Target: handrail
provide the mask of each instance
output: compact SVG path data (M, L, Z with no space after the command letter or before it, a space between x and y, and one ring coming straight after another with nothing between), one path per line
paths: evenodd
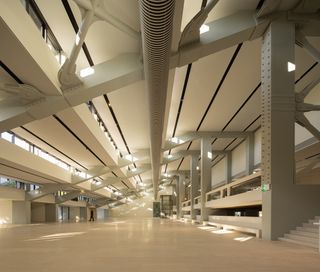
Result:
M184 207L191 206L191 200L187 200L187 201L182 202L182 206Z
M206 200L207 200L209 195L216 193L221 192L226 189L228 193L227 196L230 196L230 189L233 187L238 186L249 181L261 176L261 172L257 172L250 175L243 177L232 182L215 189L210 191L206 193Z

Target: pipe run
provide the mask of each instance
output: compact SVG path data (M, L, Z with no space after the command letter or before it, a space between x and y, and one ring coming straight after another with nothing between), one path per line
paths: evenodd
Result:
M157 199L159 181L161 152L166 101L168 80L170 55L172 36L175 0L140 0L140 16L142 36L142 42L144 66L145 75L149 106L150 138L150 148L152 171L152 175L154 191L154 198Z

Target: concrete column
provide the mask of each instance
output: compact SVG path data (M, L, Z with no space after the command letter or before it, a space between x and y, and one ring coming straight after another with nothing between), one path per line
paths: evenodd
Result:
M294 158L294 124L295 120L294 87L294 71L288 72L288 62L295 63L294 59L295 53L294 49L295 45L295 25L283 19L272 22L269 28L263 37L261 73L262 73L262 116L262 184L266 185L267 191L263 193L263 210L262 208L263 219L262 238L270 240L274 240L283 235L285 231L287 223L287 213L293 213L296 211L289 211L286 202L288 196L290 184L293 184L294 180L295 165Z
M254 133L250 133L246 139L246 175L251 175L254 169Z
M191 220L195 220L196 218L196 212L197 212L194 208L194 198L198 196L199 194L199 183L197 167L198 163L198 156L194 155L191 156L190 165L190 172L191 190Z
M202 138L201 141L201 221L208 221L208 217L210 209L209 209L205 207L206 201L206 193L210 191L211 189L211 160L208 155L209 152L211 152L211 139L209 138Z
M182 202L184 202L185 196L185 186L184 181L185 179L184 175L180 175L182 174L178 175L178 195L179 209L179 213L178 218L182 218L183 213L182 210Z
M226 153L225 158L225 168L226 174L225 172L226 179L226 183L230 183L232 180L232 155L231 151L230 151Z

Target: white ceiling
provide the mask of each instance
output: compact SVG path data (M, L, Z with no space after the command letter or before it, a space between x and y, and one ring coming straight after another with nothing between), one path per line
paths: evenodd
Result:
M186 90L175 132L177 136L197 129L213 97L215 97L199 129L201 131L242 131L246 129L250 131L256 130L260 124L260 87L252 94L260 82L260 53L261 39L244 43L235 58L223 82L222 77L226 72L237 47L229 48L196 61L192 65ZM145 82L140 81L108 94L110 105L114 113L114 117L104 98L100 97L93 99L93 103L111 135L121 152L128 153L123 138L124 138L131 153L141 149L149 148L149 121ZM27 129L87 168L91 168L102 164L89 150L53 117L49 117L26 125ZM140 42L105 22L97 21L91 27L85 41L89 52L95 64L100 63L126 52L139 52ZM75 40L75 33L61 0L35 0L65 53L69 56ZM138 0L105 0L104 4L107 11L137 31L140 30ZM187 66L175 69L167 130L165 134L168 138L173 136L179 106L187 71ZM209 15L207 22L226 16L241 10L256 10L259 0L221 0ZM74 114L68 110L57 114L78 137L93 149L98 149L96 142L95 135L90 134L84 124L79 124ZM315 62L301 48L296 47L296 80ZM30 141L51 152L56 156L75 166L75 163L40 140L18 127L14 132ZM181 29L186 25L199 10L202 0L185 0ZM298 92L313 78L319 76L320 68L316 67L295 86ZM213 145L213 149L222 150L228 146L233 139L217 139ZM77 61L77 71L89 65L85 55L82 50ZM79 26L81 21L81 14L79 9L73 1L68 0ZM310 102L320 101L320 92L319 88L309 95ZM6 72L0 69L0 82L13 82ZM185 158L179 169L185 170L189 169L190 158ZM298 138L303 139L309 136L302 128L297 128ZM310 119L320 127L319 119L317 113L310 113ZM168 165L167 171L177 170L180 160ZM237 139L226 149L230 150L240 143L242 139ZM194 141L189 150L199 149L199 141ZM143 180L150 180L150 171L140 175ZM320 39L313 38L312 42L320 49ZM187 150L188 143L172 151ZM122 189L127 188L121 183L116 183L117 188ZM104 150L96 150L102 158ZM296 1L287 2L287 4L294 5ZM256 119L255 123L248 127Z

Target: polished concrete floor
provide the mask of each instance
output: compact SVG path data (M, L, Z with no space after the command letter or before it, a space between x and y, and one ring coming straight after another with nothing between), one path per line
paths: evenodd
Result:
M320 271L320 256L316 250L281 242L271 242L260 240L244 234L218 231L211 227L187 224L163 219L122 219L103 222L73 223L14 226L0 228L0 272L29 271L38 272L65 271L110 271L114 272L125 271L129 272L134 271L144 272L165 271L185 272L189 271L244 272L281 272L305 272Z

